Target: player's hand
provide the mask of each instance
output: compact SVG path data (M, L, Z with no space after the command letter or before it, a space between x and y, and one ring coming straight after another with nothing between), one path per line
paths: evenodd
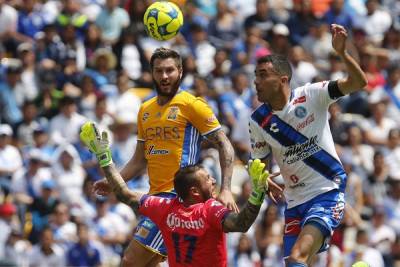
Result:
M348 34L346 30L343 26L336 24L331 24L332 42L332 46L336 52L340 55L343 55L345 51L346 47L346 42Z
M93 185L93 190L92 190L95 194L103 196L107 196L110 192L111 194L111 188L106 178L103 178L103 179L96 181Z
M89 121L84 124L81 128L80 135L81 140L90 151L96 155L100 167L104 167L108 166L112 164L112 160L111 153L109 146L108 135L106 131L103 131L100 135L100 132L94 122Z
M265 163L263 163L258 159L253 160L255 161L249 159L247 168L252 182L253 190L250 196L248 201L252 204L258 206L262 204L264 200L266 191L268 190L268 185L267 180L269 176L269 172L265 170Z
M239 209L235 201L231 191L227 189L222 189L219 194L217 198L218 202L219 201L230 210L235 212L238 213L239 211Z
M274 182L272 179L273 178L280 175L279 171L278 173L274 173L269 176L269 179L267 179L268 186L268 190L267 192L270 199L276 204L283 198L283 188Z

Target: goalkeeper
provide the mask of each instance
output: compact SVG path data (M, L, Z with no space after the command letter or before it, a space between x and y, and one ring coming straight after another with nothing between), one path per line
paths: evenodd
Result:
M118 200L128 205L151 219L159 228L167 248L169 266L227 266L225 232L246 232L256 218L263 202L268 185L267 181L269 174L265 169L265 164L259 160L249 161L248 169L252 182L253 190L244 209L238 213L232 212L221 203L213 198L215 183L215 179L208 174L205 169L197 165L188 166L177 171L174 178L174 187L177 193L177 198L168 199L136 192L129 190L125 182L113 164L106 132L100 133L95 124L87 121L82 127L80 137L84 143L97 157L99 164L102 168L109 183Z

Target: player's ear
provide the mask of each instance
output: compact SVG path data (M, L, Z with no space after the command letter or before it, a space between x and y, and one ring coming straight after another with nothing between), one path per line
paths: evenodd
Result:
M198 197L200 196L200 192L198 188L194 186L192 186L189 191L190 191L190 195L193 197Z
M289 79L288 76L284 75L279 78L281 78L281 82L284 83L289 83Z

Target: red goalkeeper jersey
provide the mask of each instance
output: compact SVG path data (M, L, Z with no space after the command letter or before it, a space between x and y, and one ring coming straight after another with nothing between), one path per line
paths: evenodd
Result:
M203 203L196 204L186 207L178 198L168 199L155 196L144 195L141 200L141 204L139 209L140 213L148 217L157 224L162 234L168 253L168 262L170 267L193 266L209 266L218 267L227 266L226 243L225 234L222 227L222 221L230 211L220 203L214 199L210 199Z

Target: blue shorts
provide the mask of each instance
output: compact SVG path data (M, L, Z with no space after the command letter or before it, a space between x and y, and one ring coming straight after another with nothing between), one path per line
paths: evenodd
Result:
M344 194L338 190L333 190L317 196L314 198L298 206L285 210L285 225L283 242L284 246L284 258L288 257L297 239L297 238L305 224L312 224L320 229L325 238L324 242L318 253L328 250L329 242L334 230L338 227L343 217L345 204Z
M167 257L167 251L163 241L161 233L156 224L151 221L148 217L143 216L139 222L135 230L134 239L146 248L162 256ZM157 196L167 198L172 198L176 197L176 192L162 192L164 193L154 194Z

